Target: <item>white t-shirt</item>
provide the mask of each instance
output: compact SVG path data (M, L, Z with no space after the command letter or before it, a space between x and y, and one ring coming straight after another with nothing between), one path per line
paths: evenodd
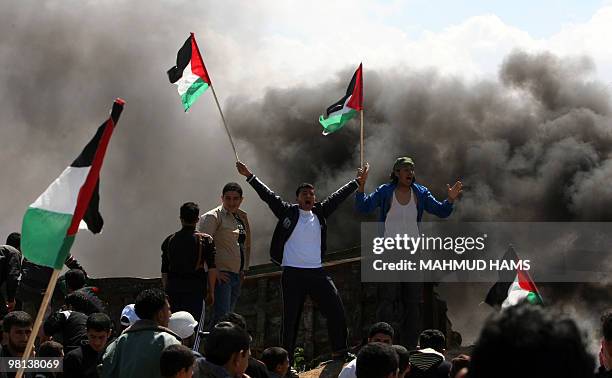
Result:
M345 366L343 368L338 376L338 378L356 378L356 358L352 360Z
M316 215L311 211L305 211L299 208L299 216L298 223L284 246L284 250L282 266L286 266L300 268L319 268L322 266L321 261L321 225Z
M419 237L419 231L417 221L417 211L415 195L411 189L411 198L408 204L403 205L398 202L395 192L393 194L391 206L387 214L385 222L385 237L394 237L397 235L408 235L408 237Z

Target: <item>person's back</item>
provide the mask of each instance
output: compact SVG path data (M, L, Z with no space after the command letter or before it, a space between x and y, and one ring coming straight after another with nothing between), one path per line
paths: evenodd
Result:
M161 377L159 366L160 357L164 349L170 345L181 344L180 337L167 328L170 315L170 308L164 293L158 289L147 289L140 293L136 299L135 306L136 313L141 319L128 328L112 343L108 346L103 358L102 377Z
M54 340L61 342L64 347L64 352L69 352L83 344L87 339L87 332L86 325L88 316L78 311L62 311L51 314L46 320L43 325L44 334L50 337L52 336Z

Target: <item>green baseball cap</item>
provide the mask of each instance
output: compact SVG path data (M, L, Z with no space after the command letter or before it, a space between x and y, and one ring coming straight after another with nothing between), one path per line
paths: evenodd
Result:
M414 161L409 157L401 157L397 158L393 166L393 171L394 171L402 167L407 165L414 166Z

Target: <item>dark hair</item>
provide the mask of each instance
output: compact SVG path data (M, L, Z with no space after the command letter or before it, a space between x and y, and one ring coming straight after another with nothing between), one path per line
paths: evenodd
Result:
M195 358L192 351L184 345L178 344L170 345L163 350L160 357L160 365L161 375L164 377L172 377L181 371L189 368L195 363Z
M214 326L206 340L204 345L204 349L206 360L216 365L221 366L228 362L233 354L237 352L248 350L250 342L250 337L244 329L228 322L221 322Z
M612 341L612 310L607 310L601 317L601 322L603 337L604 337L606 341Z
M394 330L392 326L385 322L378 322L370 326L370 327L368 331L368 338L372 338L375 334L381 333L390 336L392 339L394 336Z
M223 322L228 322L241 328L245 330L247 330L247 326L245 318L241 315L234 312L229 312L220 318L218 323Z
M21 238L21 234L17 232L12 232L14 233L9 234L6 240L6 244L15 248L19 250L21 250L21 244L20 246Z
M90 295L86 292L81 290L77 290L67 295L65 299L65 304L70 306L73 311L81 312L86 315L89 315L96 312L102 312L103 310L102 304L97 297L94 302L94 297L90 297Z
M454 377L464 368L469 368L471 357L465 354L461 354L451 360L452 366L450 372L450 377Z
M304 189L310 189L314 190L315 188L312 184L308 183L302 183L297 187L296 192L296 197L300 195L298 194Z
M180 211L180 218L186 222L193 223L197 221L198 221L199 215L199 205L193 202L186 202L181 206Z
M85 272L81 269L71 269L65 273L65 278L66 286L73 291L83 288L85 286L87 278Z
M151 289L146 289L139 293L135 300L135 311L137 316L141 319L152 320L156 313L162 309L166 303L167 297L165 293L162 290L155 288Z
M36 352L36 357L62 357L63 353L63 346L59 342L53 341L47 341L40 344L37 354Z
M226 184L225 185L222 190L222 194L223 196L226 192L233 191L237 192L240 196L241 198L243 195L243 191L241 187L238 183L232 182Z
M421 332L419 339L419 345L420 349L431 348L441 353L442 353L446 347L446 340L445 336L441 331L434 329L428 329Z
M397 355L398 359L398 366L399 372L403 372L408 368L409 362L409 358L410 354L409 352L404 346L400 345L392 345L393 348Z
M32 327L33 323L32 317L27 313L23 311L13 311L4 316L3 321L3 331L8 333L13 326L20 327Z
M570 378L592 377L594 369L594 361L587 351L583 337L575 322L570 318L527 303L510 307L488 319L483 328L473 351L469 369L470 378L492 377L503 378L526 376L544 378Z
M386 378L391 373L395 374L398 368L398 357L393 347L383 343L374 342L366 345L359 351L356 361L356 369L355 373L357 378Z
M283 363L287 361L288 356L288 352L284 349L280 347L269 347L262 352L261 360L266 366L269 371L274 371L278 365L282 365Z
M112 327L112 322L108 315L101 313L93 313L87 318L86 327L87 330L93 330L99 332L109 332Z

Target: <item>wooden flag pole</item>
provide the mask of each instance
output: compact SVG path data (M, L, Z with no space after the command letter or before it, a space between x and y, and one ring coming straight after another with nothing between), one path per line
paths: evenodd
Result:
M21 360L26 360L31 356L32 352L36 338L39 332L43 319L52 296L61 270L59 269L54 269L50 279L39 310L35 321L33 325L32 333L29 338L23 355ZM17 371L16 378L21 378L24 372L24 368L23 366Z
M363 168L364 166L364 118L363 114L364 112L362 109L360 112L361 123L360 132L360 167Z
M223 114L214 88L211 82L211 85L210 85L215 101L221 116L225 129L231 144L233 151L235 155L236 161L240 161L239 160L235 146L228 127Z

